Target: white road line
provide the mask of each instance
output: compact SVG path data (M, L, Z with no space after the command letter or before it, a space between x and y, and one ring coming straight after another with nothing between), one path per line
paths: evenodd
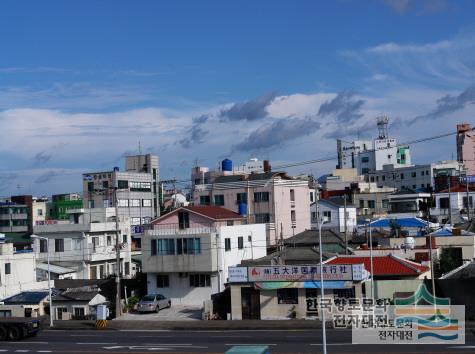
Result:
M359 344L347 343L327 343L327 346L350 346L357 345ZM322 346L322 343L312 343L309 345L314 346Z
M114 342L91 342L85 343L82 342L78 343L74 343L77 345L114 345L118 343Z
M50 353L53 351L49 350L39 350L36 352L41 353Z
M141 329L137 330L131 329L121 329L120 332L171 332L171 330L149 330Z
M447 348L460 349L474 349L475 347L475 345L471 346L465 346L462 345L458 346L451 346Z
M223 345L228 346L275 346L278 344L262 343L228 343Z
M31 350L15 350L15 352L28 352Z
M7 350L5 349L0 349L0 352L7 352Z

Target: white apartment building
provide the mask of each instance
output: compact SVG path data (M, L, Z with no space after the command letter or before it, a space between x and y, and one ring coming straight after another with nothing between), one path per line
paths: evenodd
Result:
M0 300L23 291L35 290L48 288L48 282L36 282L35 261L35 255L33 252L21 251L15 251L12 243L4 243L3 240L0 244ZM4 239L1 234L0 235L0 239Z
M474 207L475 193L475 189L471 186L467 191L466 187L458 186L450 190L452 191L445 190L434 195L435 202L435 206L430 209L431 216L437 217L439 223L444 223L448 222L452 223L463 222L467 220L469 215L473 219L475 211Z
M239 264L242 260L256 259L266 255L266 232L264 224L245 224L246 219L235 212L217 206L189 206L180 208L154 221L153 228L145 232L142 259L143 272L147 274L147 285L149 293L159 293L171 298L172 304L193 305L203 305L204 301L211 299L211 295L223 291L228 278L228 267Z
M397 167L403 167L411 164L411 158L409 146L398 146L397 140L388 136L388 127L389 119L386 117L380 117L377 121L377 125L379 133L378 138L371 141L359 141L347 142L341 139L337 140L338 166L339 169L354 168L358 170L358 175L362 175L381 170L384 165L391 164Z
M339 197L333 197L328 199L320 199L318 202L318 211L325 221L321 228L328 229L335 229L340 231L338 232L345 232L345 210L346 208L346 232L351 233L357 228L357 208L348 202L345 208L345 203L343 198ZM312 223L311 225L312 229L318 229L318 222L317 203L313 203L311 206L311 216Z
M36 257L40 262L46 263L48 254L52 264L65 268L73 269L75 273L70 277L80 279L102 279L116 273L116 233L115 212L114 208L99 209L91 209L71 210L71 221L62 220L46 225L38 225L34 227L34 234L49 239L45 240L36 238L33 246ZM130 225L127 219L121 219L119 223L119 237L121 276L125 278L132 277L135 273L135 267L131 261L131 242Z
M193 197L194 205L216 205L237 212L246 217L248 223L266 223L267 242L269 246L277 244L280 238L286 238L310 228L310 198L309 181L290 177L284 172L266 172L264 173L253 173L246 175L225 175L214 178L213 183L199 184L194 183Z

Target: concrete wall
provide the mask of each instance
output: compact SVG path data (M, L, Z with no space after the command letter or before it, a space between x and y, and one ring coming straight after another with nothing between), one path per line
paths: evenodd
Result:
M375 280L374 284L375 288L375 297L379 299L388 298L392 300L395 292L412 292L416 291L419 285L423 283L423 279L410 279L406 280ZM368 295L371 296L371 287L367 281L366 286L368 291Z

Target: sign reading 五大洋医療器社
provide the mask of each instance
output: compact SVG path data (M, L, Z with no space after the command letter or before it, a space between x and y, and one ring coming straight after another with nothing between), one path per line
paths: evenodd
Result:
M319 280L321 274L324 281L325 280L362 280L363 272L363 264L349 264L335 265L325 264L321 267L320 265L290 265L268 266L262 266L248 267L248 281L294 281Z

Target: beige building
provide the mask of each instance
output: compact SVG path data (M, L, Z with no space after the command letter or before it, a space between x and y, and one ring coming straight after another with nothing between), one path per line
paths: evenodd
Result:
M281 237L284 239L310 228L310 197L308 181L290 177L284 172L266 172L235 175L224 175L214 178L211 183L202 184L198 178L194 183L193 198L194 205L216 205L232 210L246 217L248 223L266 224L267 242L268 246L276 245Z

